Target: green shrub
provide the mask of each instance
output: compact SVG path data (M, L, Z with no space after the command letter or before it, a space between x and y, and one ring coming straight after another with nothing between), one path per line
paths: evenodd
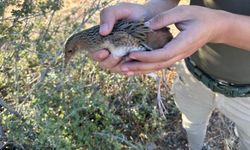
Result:
M99 69L85 54L75 58L66 69L63 63L61 53L65 39L75 31L85 27L96 23L93 18L95 13L111 2L106 0L99 0L91 2L85 1L83 6L72 7L64 5L65 1L55 0L40 0L36 1L26 0L4 0L0 2L0 13L1 17L0 30L0 100L6 102L9 108L14 108L14 113L5 106L0 107L0 128L4 133L0 134L0 147L7 149L15 148L18 149L143 149L145 144L154 141L158 138L158 134L163 131L166 120L159 117L155 101L156 96L155 81L146 77L130 77L130 78L108 73ZM84 13L80 11L85 9Z

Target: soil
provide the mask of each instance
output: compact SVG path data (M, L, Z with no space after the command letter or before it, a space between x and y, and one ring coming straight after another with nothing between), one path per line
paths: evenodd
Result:
M237 150L238 148L239 142L238 138L235 134L235 124L217 110L215 110L212 115L210 119L209 124L207 128L207 131L205 140L204 145L202 150ZM169 127L160 140L155 143L156 146L155 149L162 150L189 150L188 145L187 136L185 131L182 127L181 122L181 117L180 112L176 112L178 117L172 117L173 120L169 122L171 122L168 127ZM169 118L166 119L171 119L171 117L165 116Z

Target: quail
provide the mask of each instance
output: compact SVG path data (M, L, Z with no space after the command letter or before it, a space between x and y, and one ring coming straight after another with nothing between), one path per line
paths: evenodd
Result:
M140 21L133 21L121 20L116 23L113 28L112 32L108 36L103 36L99 34L99 30L100 26L98 25L82 31L71 36L70 36L66 42L64 50L64 56L66 64L77 52L83 51L93 52L103 48L108 49L113 56L118 57L122 57L133 51L140 51L151 50L161 48L168 42L172 39L172 35L169 31L169 28L167 27L154 31L144 25L144 22Z

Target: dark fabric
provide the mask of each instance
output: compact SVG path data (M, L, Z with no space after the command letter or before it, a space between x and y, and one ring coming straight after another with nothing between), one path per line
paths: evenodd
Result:
M186 58L185 61L186 65L188 69L194 76L195 77L210 89L215 92L221 93L222 94L228 97L249 97L250 95L250 83L249 85L243 84L245 85L239 84L232 84L220 81L216 79L214 79L204 72L197 67L190 58Z
M250 84L250 52L248 51L233 47L222 44L207 44L196 52L196 53L191 56L191 58L199 68L214 78L237 84ZM250 16L250 0L191 0L191 5L197 5L215 9L219 9L238 14L246 15Z

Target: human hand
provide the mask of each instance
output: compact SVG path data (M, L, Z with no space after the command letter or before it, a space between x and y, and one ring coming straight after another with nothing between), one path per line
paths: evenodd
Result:
M121 69L124 74L130 75L134 75L143 74L159 70L170 66L177 61L187 57L191 55L201 47L209 42L220 42L220 38L227 29L227 25L225 19L228 14L227 12L218 10L214 10L207 8L196 6L178 6L168 11L166 11L156 16L150 20L146 24L154 30L159 29L166 26L174 23L180 32L173 40L168 43L161 49L156 50L148 52L136 52L130 53L129 58L139 60L135 62L128 62L121 65Z
M101 11L100 16L101 21L100 26L100 34L104 36L107 35L111 32L115 22L121 19L137 20L142 19L142 18L147 19L150 11L143 5L128 3L120 3L120 4L105 8ZM103 49L96 52L90 54L90 57L96 61L100 62L100 67L106 69L108 69L113 72L120 72L120 65L125 61L120 59L122 58L117 58L111 55L108 54L110 54L108 50Z

